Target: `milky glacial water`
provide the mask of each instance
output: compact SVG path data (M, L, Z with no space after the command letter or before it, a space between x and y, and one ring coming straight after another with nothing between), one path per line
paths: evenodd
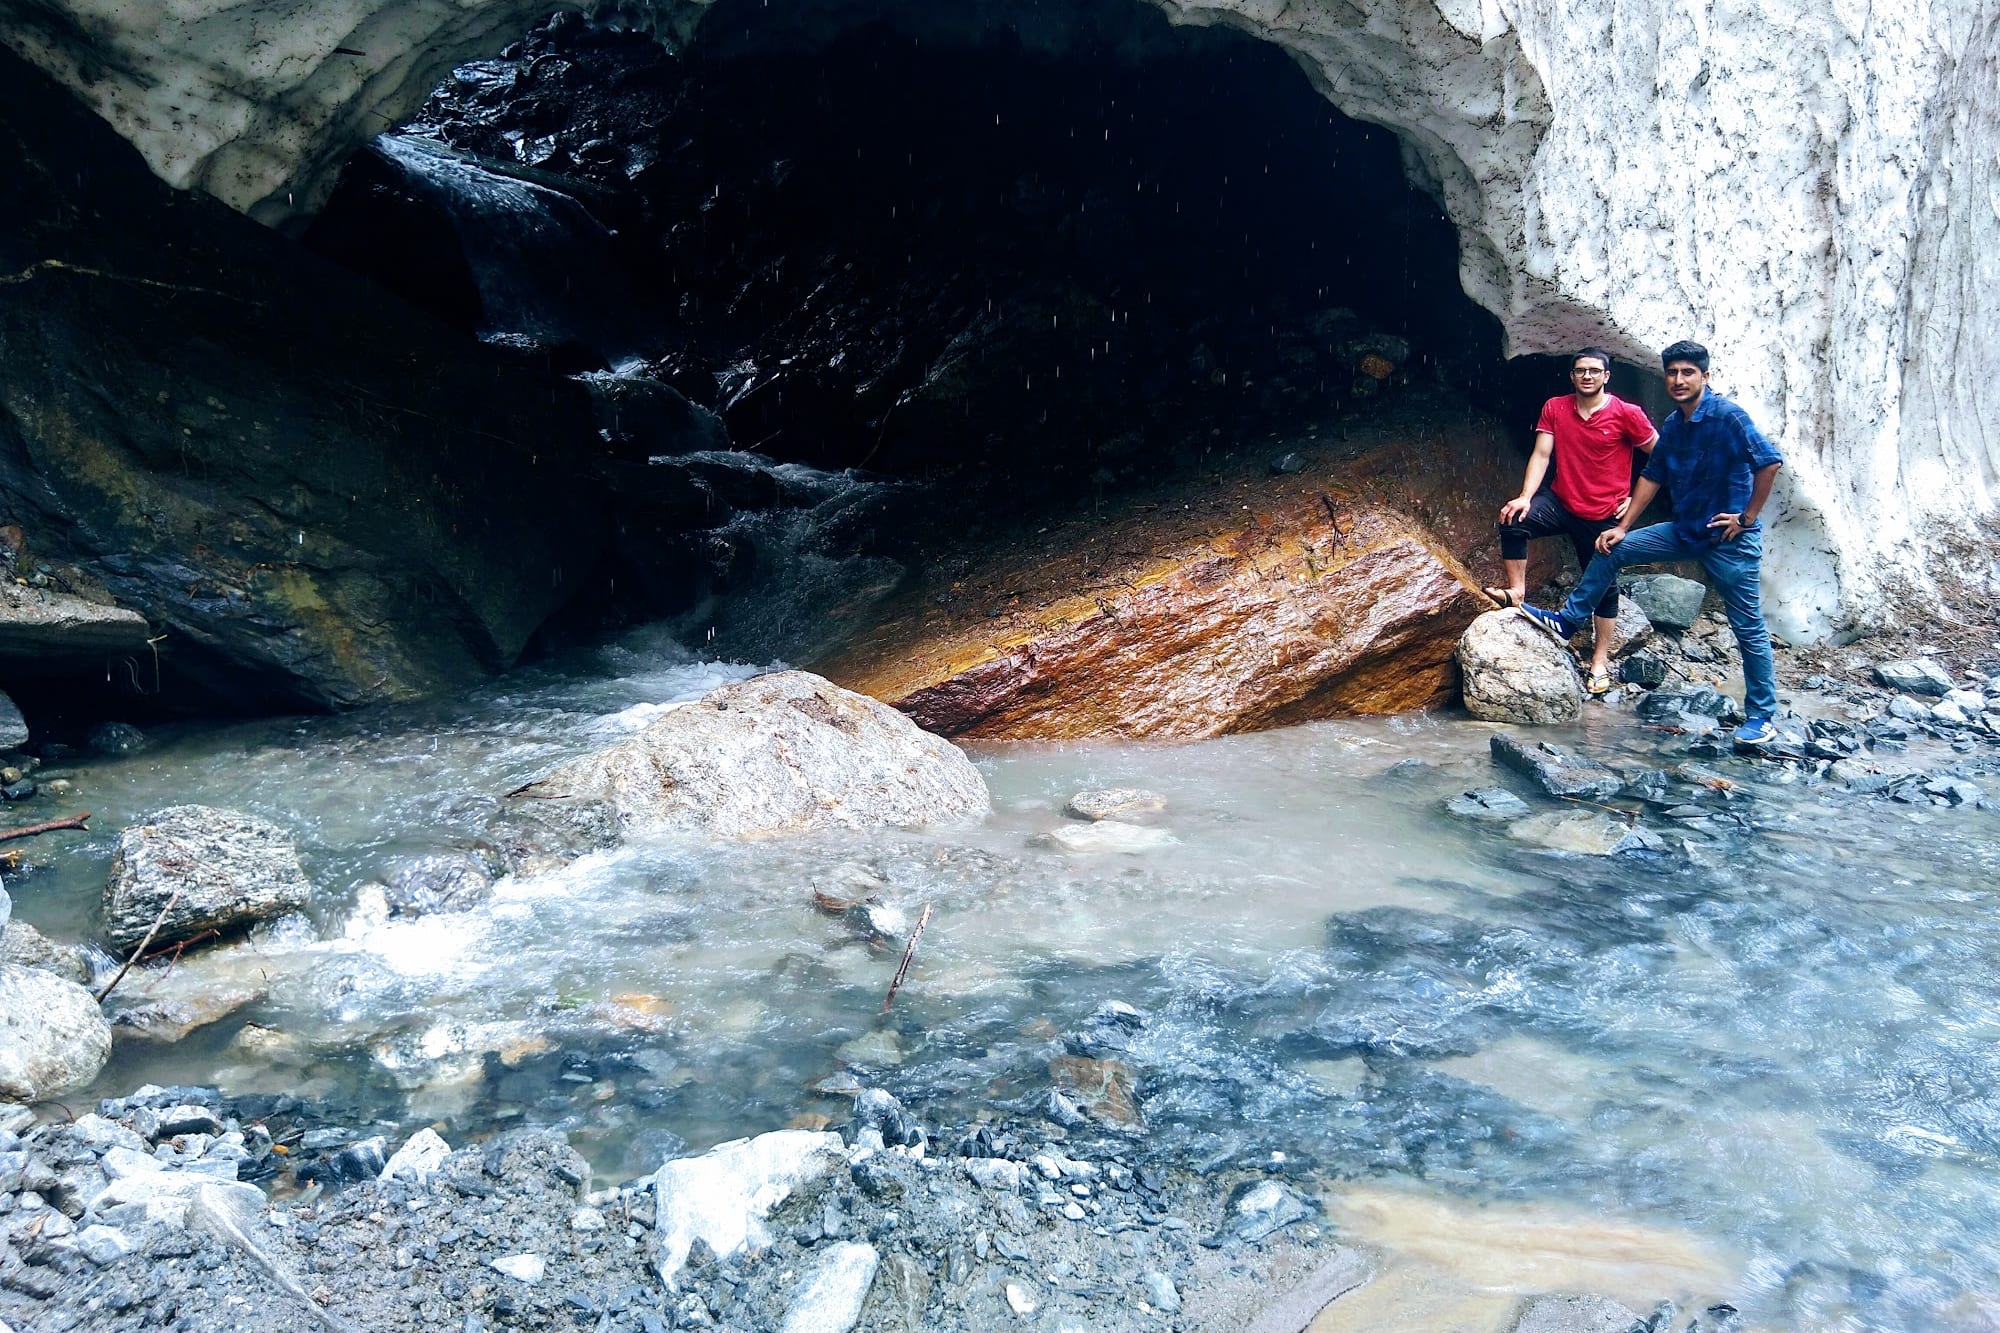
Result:
M895 1092L936 1128L994 1113L1040 1116L1059 1039L1109 998L1139 1006L1148 1022L1131 1053L1148 1126L1137 1149L1206 1165L1286 1154L1350 1200L1334 1224L1476 1286L1565 1283L1535 1266L1560 1248L1641 1255L1671 1244L1697 1257L1639 1273L1629 1298L1728 1299L1769 1328L1974 1328L2000 1288L2000 826L1991 812L1910 809L1771 780L1743 760L1703 761L1740 791L1689 787L1689 799L1747 824L1689 836L1654 814L1670 854L1606 859L1556 855L1442 812L1452 793L1507 781L1487 759L1488 726L1427 716L1335 722L1189 745L975 746L996 810L982 826L741 844L633 843L499 886L473 911L386 920L357 909L369 885L413 857L476 843L510 790L549 766L753 668L703 661L652 633L560 666L524 672L451 703L160 734L142 754L70 770L96 831L39 840L36 872L10 879L18 915L64 937L89 932L116 829L150 810L187 800L242 809L292 829L317 890L311 931L180 960L183 984L254 981L264 999L172 1047L123 1042L95 1092L114 1095L146 1080L317 1095L358 1135L437 1122L454 1141L525 1123L562 1127L608 1180L648 1171L663 1155L820 1116L844 1118L844 1102L813 1087L844 1068ZM1073 791L1131 785L1164 793L1170 845L1137 854L1071 855L1041 843ZM869 946L811 904L815 889L850 896L858 882L910 913L934 906L909 979L886 1019L880 1012L899 951ZM1674 764L1622 712L1596 710L1585 738L1628 764Z

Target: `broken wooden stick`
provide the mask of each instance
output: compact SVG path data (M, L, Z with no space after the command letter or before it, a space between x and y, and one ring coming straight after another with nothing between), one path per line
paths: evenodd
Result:
M111 980L96 996L97 1002L101 1004L142 956L163 924L181 894L182 886L177 886L161 909L145 936L133 950Z
M934 904L926 903L910 936L897 971L884 1001L881 1012L887 1014L896 994L905 980L920 938L933 910Z
M0 830L0 842L58 830L69 829L85 829L87 820L91 817L91 813L87 811L75 815L8 830Z

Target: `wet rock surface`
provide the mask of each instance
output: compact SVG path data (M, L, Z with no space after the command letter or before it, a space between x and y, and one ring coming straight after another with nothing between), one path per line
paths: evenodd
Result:
M355 275L327 264L204 195L170 189L94 114L11 53L3 54L0 169L17 184L0 243L15 259L0 293L0 337L12 351L0 406L0 493L32 549L74 564L126 612L72 618L65 635L112 633L130 650L147 636L132 614L166 636L160 658L140 652L112 683L224 709L339 706L408 696L478 678L515 660L540 624L572 595L603 541L560 457L592 450L589 411L579 390L456 336Z
M159 924L153 943L165 946L236 930L306 907L313 894L289 834L270 822L236 812L200 806L179 806L164 810L121 832L104 893L104 938L114 949L129 950Z
M75 982L39 968L0 961L0 1098L27 1102L56 1097L89 1082L105 1064L111 1053L111 1033L91 993Z
M1342 714L1400 711L1443 701L1454 687L1457 635L1484 604L1469 575L1439 537L1410 514L1450 507L1437 493L1423 499L1421 478L1383 472L1396 451L1383 447L1316 473L1252 483L1237 505L1204 495L1202 506L1127 515L1130 536L1082 521L1002 562L990 560L974 588L909 597L819 668L835 679L903 708L924 727L944 734L999 739L1104 737L1187 738L1268 728ZM1131 556L1127 540L1145 543L1146 557Z
M779 672L715 690L696 703L667 712L632 739L594 755L569 762L516 794L526 801L603 801L613 806L625 828L636 831L680 831L719 837L759 837L826 829L961 822L984 815L990 804L983 779L958 749L880 704L804 672Z

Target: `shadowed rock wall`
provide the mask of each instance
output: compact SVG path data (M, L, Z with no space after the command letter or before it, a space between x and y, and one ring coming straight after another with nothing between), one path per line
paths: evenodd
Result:
M1513 352L1549 351L1596 339L1638 359L1676 337L1698 335L1719 353L1717 384L1753 411L1788 454L1768 557L1769 604L1781 630L1798 637L1881 616L1897 586L1928 587L1935 556L1994 512L2000 457L2000 347L1976 322L2000 301L2000 215L1988 197L2000 150L1992 106L2000 0L1939 0L1890 14L1828 0L1785 0L1749 8L1708 0L1593 0L1557 8L1516 0L1154 0L1180 22L1232 24L1291 51L1341 111L1397 130L1409 172L1436 195L1460 230L1466 290L1504 320ZM486 0L448 7L384 0L337 8L288 0L167 5L106 0L13 1L4 39L86 96L172 184L202 188L258 218L280 224L317 204L340 161L369 134L408 113L451 64L495 47L552 7L548 0ZM663 33L685 38L707 8L700 0L625 7Z
M0 504L37 553L72 562L164 634L163 652L188 681L238 707L333 707L412 696L510 664L604 547L564 462L595 441L582 391L437 326L363 279L322 261L207 197L174 191L152 176L132 148L32 68L0 52L0 174L8 188L0 233Z

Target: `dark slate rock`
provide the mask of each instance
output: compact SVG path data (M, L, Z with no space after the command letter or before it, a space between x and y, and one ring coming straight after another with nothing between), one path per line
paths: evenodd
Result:
M1666 668L1662 660L1642 651L1626 657L1619 665L1619 678L1622 683L1637 685L1647 689L1656 689L1665 683Z
M1491 737L1490 748L1494 761L1531 779L1551 795L1600 798L1617 794L1625 781L1615 770L1582 756L1570 754L1547 742L1523 740L1515 736L1502 734Z

